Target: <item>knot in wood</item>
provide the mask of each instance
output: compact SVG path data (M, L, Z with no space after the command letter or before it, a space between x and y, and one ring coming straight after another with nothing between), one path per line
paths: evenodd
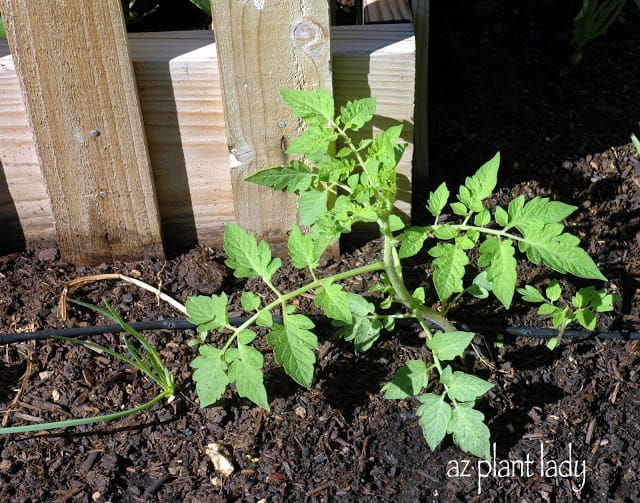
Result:
M292 23L291 36L293 43L306 53L311 55L325 39L321 26L310 19L303 17L296 20Z

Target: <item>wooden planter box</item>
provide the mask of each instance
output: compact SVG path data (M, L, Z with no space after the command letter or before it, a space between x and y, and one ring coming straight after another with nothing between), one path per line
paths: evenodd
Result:
M426 131L426 111L415 117L416 39L412 23L329 27L321 43L331 48L327 73L301 77L287 85L269 83L269 64L284 65L277 61L247 61L252 55L245 54L241 65L233 51L260 48L244 35L234 42L214 41L213 32L203 31L122 35L122 27L113 30L125 38L120 55L93 49L109 36L98 33L97 38L80 39L81 56L77 58L78 44L56 25L49 39L32 36L32 30L16 29L13 58L5 41L0 41L0 193L0 252L57 245L66 260L83 263L156 256L197 244L220 246L225 222L236 221L281 247L295 215L295 202L273 193L266 194L242 180L253 171L288 162L281 150L282 142L295 136L296 124L281 112L285 106L277 97L277 87L332 87L337 105L351 98L371 95L379 99L375 127L384 128L399 121L405 124L403 139L410 144L399 168L404 181L400 212L410 214L411 182L426 178L426 163L412 169L415 119ZM29 1L5 1L1 11L17 14L29 7ZM50 52L39 53L42 44L53 44L64 53L52 61ZM251 65L259 65L262 75L251 93L244 88L252 85ZM307 25L287 22L287 26L301 26L303 52L309 48ZM254 160L242 160L242 141L252 143ZM220 2L232 20L236 18L234 2ZM84 74L77 68L90 62ZM228 55L221 66L220 54Z

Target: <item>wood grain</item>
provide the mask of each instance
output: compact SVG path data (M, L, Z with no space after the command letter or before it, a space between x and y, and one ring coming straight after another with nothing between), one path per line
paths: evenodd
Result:
M365 24L376 23L401 22L406 22L411 21L412 17L409 0L362 0L363 5L363 16Z
M290 195L245 182L246 178L258 170L288 163L288 159L282 150L299 134L301 124L290 115L279 93L279 88L298 89L331 88L329 10L327 0L307 0L303 2L295 0L256 0L241 2L234 0L214 0L212 4L213 20L222 86L229 147L231 155L230 166L236 219L239 224L269 242L280 255L286 252L287 233L296 219L295 199Z
M222 232L226 222L235 220L228 149L216 52L210 31L133 34L129 36L132 57L144 119L165 240L168 248L183 248L192 244L194 237L201 244L218 247L222 242ZM412 27L408 24L384 24L359 27L333 27L331 31L334 96L338 105L349 99L370 94L377 97L379 108L375 123L376 128L387 127L395 121L405 124L403 139L411 144L400 165L400 171L406 175L404 199L409 199L411 172L411 147L413 143L414 43ZM52 213L11 56L4 56L0 61L0 154L10 202L15 207L29 247L44 241L49 243L55 239ZM0 225L15 223L16 216L8 203L0 206ZM0 39L0 54L9 54L6 45ZM406 201L400 211L406 214L409 210Z
M63 258L74 263L93 263L110 260L163 255L159 220L144 132L128 50L126 34L119 0L106 0L102 2L50 0L44 10L41 3L28 0L3 0L0 4L17 73L23 92L26 109L36 142L36 148L52 206L59 250Z

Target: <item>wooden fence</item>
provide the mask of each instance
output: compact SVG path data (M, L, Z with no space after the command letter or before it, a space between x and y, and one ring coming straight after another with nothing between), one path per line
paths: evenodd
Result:
M375 96L379 104L374 128L404 122L404 140L410 143L399 169L404 181L400 212L410 213L411 185L423 185L426 178L426 67L428 0L413 1L413 23L331 27L327 0L212 0L213 31L171 32L127 35L118 0L0 0L0 9L6 25L8 43L0 46L0 252L57 245L63 258L77 264L156 256L198 244L220 246L225 222L236 221L282 250L296 212L294 198L244 182L245 177L257 170L288 162L282 148L298 134L300 125L289 114L278 93L278 88L332 88L337 105L353 97ZM381 21L408 17L408 0L364 0L366 19Z

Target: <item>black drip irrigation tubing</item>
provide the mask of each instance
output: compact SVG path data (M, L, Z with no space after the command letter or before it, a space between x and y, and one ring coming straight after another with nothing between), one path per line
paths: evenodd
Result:
M0 345L35 340L42 340L56 337L79 338L103 334L124 332L123 328L118 324L58 329L48 329L32 332L0 334ZM547 339L559 335L556 329L525 327L509 327L493 324L453 322L458 330L487 334L499 334L517 337L526 337ZM195 329L196 325L183 318L175 318L129 323L131 327L138 331L155 330L180 330ZM579 339L595 338L605 340L615 339L624 340L635 340L640 339L640 332L617 331L605 332L581 330L565 330L564 337ZM396 325L404 327L419 327L417 321L410 319L397 319ZM332 321L325 317L311 316L313 322L324 326ZM229 319L231 325L238 326L245 322L249 318L240 316ZM281 319L274 318L274 322L281 322Z

